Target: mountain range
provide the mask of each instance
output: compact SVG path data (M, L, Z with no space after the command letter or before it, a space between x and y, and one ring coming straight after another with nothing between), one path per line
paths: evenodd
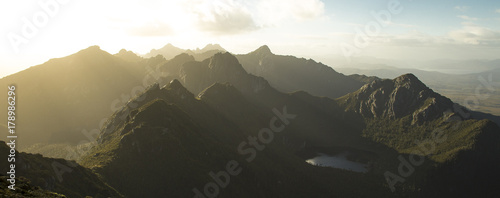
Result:
M183 49L176 47L172 44L168 44L159 49L152 49L149 53L142 55L143 57L148 58L160 55L167 59L171 59L176 56L182 53L185 53L193 56L198 60L200 61L210 57L219 52L225 52L227 51L218 44L209 44L204 47L201 49L198 48L193 50L187 49Z
M71 197L289 197L500 197L500 171L496 168L500 163L500 127L489 119L497 117L471 110L434 91L413 74L404 74L391 79L357 75L347 76L315 61L273 54L267 45L247 54L237 55L226 52L218 45L191 52L179 50L179 54L167 58L157 50L143 58L125 49L113 55L94 46L63 58L55 59L10 76L0 79L0 84L5 85L15 82L19 90L19 140L30 153L45 150L44 156L19 152L26 166L19 174L41 188L39 194L62 194ZM365 173L336 168L311 165L305 162L319 153L334 155L345 154L347 160L367 165ZM58 182L54 163L72 165L71 172L63 174L64 182ZM79 150L85 149L71 161L55 158L68 157L68 153L54 151L67 148ZM206 52L214 53L206 58L195 57ZM3 145L1 152L8 153L8 148Z

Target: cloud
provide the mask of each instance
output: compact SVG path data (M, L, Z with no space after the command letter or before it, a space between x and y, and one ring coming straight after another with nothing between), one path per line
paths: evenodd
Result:
M325 11L324 8L325 7L323 2L318 0L303 0L301 1L293 1L293 3L287 2L287 3L292 6L289 8L292 15L295 19L300 20L305 20L314 19L319 17L323 15Z
M461 29L452 31L448 35L449 37L459 43L476 45L495 46L500 45L500 31L493 30L488 28L469 23L466 23Z
M192 15L192 23L201 31L217 35L224 35L239 34L258 30L262 28L280 25L286 21L299 22L317 19L325 16L325 6L323 2L319 0L297 0L293 1L285 0L258 0L254 1L232 0L188 0L183 3L183 8Z
M464 15L458 15L460 16L456 16L459 18L470 21L475 21L479 19L477 18L471 17Z
M174 33L173 29L167 24L166 24L162 22L148 22L150 23L145 23L138 26L129 27L126 31L131 35L134 36L148 37L165 36L173 35Z
M495 12L500 14L500 9L496 9Z
M387 22L388 25L401 27L406 28L414 28L418 27L417 25L409 24L399 23L395 23L391 21Z
M461 12L465 12L470 8L468 6L455 6L454 9L459 11Z
M257 12L259 15L259 22L268 25L276 25L282 22L287 20L292 19L296 21L304 21L311 20L319 18L324 17L325 11L325 6L323 2L319 0L297 0L293 1L285 0L260 0L257 5Z
M192 0L186 2L185 7L190 13L194 15L194 23L197 28L202 31L217 35L222 35L237 34L256 30L260 28L255 23L251 13L249 11L244 2L233 0L216 0L210 1Z

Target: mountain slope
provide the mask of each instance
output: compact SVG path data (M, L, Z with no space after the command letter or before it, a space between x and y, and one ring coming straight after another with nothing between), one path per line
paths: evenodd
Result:
M6 180L10 178L6 176L0 176L0 194L5 197L20 198L26 197L37 198L65 198L65 196L60 194L41 189L40 187L36 186L32 186L30 181L24 177L16 179L16 183L17 187L15 191L7 188L10 183Z
M331 68L321 63L318 63L312 60L301 59L291 56L286 56L276 55L272 53L268 46L263 46L258 49L247 54L236 56L247 72L267 79L272 86L283 92L289 92L302 90L317 96L323 96L336 98L358 89L364 84L337 72Z
M366 126L362 133L363 137L396 150L404 156L419 153L424 159L424 163L419 166L421 174L408 178L423 189L418 193L424 196L491 196L500 194L492 185L500 185L496 181L500 175L500 171L492 170L492 164L500 165L500 144L500 128L490 120L475 120L471 112L429 89L412 74L407 74L391 80L378 80L364 86L359 90L338 99L339 104L349 112L354 112L363 117ZM392 171L399 166L387 164L387 168Z
M76 144L82 141L90 141L81 131L85 130L90 131L99 127L100 121L110 115L120 106L126 102L131 95L136 95L137 89L153 81L152 78L144 79L148 72L147 67L153 67L163 60L157 58L145 59L139 58L127 51L123 51L115 56L103 51L97 46L93 46L66 57L52 59L43 64L35 66L15 74L0 79L0 85L4 87L13 84L17 86L16 91L18 104L16 111L19 116L17 122L19 131L23 131L19 146L23 147L38 143L65 143ZM6 98L6 92L1 92L0 97ZM0 119L6 120L6 114L1 114ZM0 108L7 108L6 103L1 103ZM131 58L122 59L122 54Z
M309 94L302 92L287 94L282 93L270 86L268 82L264 78L255 76L246 72L236 58L236 57L229 53L218 53L212 57L201 62L196 61L192 61L192 57L185 55L180 55L169 62L184 63L171 65L168 63L162 66L162 71L169 74L167 80L178 79L188 90L196 95L203 96L202 91L215 83L228 83L235 88L244 96L247 101L262 108L268 109L279 108L287 105L291 110L300 112L304 119L300 119L294 124L298 127L290 131L290 141L296 141L302 144L306 141L321 142L325 145L330 145L334 142L338 142L354 136L350 134L352 126L348 126L340 119L342 110L338 106L334 100L325 98L319 103L325 103L325 106L318 106L311 108L316 101L308 101L316 98ZM250 111L247 118L232 114L228 118L236 122L239 120L260 120L259 115L255 115ZM253 129L256 125L243 125L243 129L249 128ZM235 111L230 109L222 107L229 112L220 112L223 114ZM174 75L181 64L178 75ZM242 108L234 110L244 111ZM228 105L229 103L219 105L222 106ZM304 134L306 130L310 134Z
M168 74L166 78L169 81L177 78L190 92L197 94L216 82L222 83L229 82L243 92L248 93L258 92L269 87L267 81L262 78L247 74L236 58L228 52L223 53L218 53L211 57L202 61L195 61L194 57L186 54L182 54L177 56L162 66L161 71Z
M412 74L407 74L391 80L377 80L364 86L359 90L344 97L339 99L348 110L352 110L366 117L377 117L400 118L411 114L412 122L414 125L416 123L421 124L426 121L430 121L440 117L442 112L448 109L452 109L454 105L452 101L434 92L419 80Z
M69 197L84 197L88 196L99 197L121 197L121 195L103 181L95 174L91 171L75 163L61 159L46 158L39 155L15 152L16 161L15 163L16 171L16 177L24 177L31 181L31 186L38 186L45 190L51 191L63 194ZM7 157L10 152L10 149L2 140L0 143L0 154ZM5 160L0 160L0 170L3 174L9 172L9 163Z
M203 191L203 186L213 180L208 173L223 170L227 163L234 160L242 170L240 174L230 177L230 182L226 188L220 188L216 193L222 197L301 197L305 196L328 197L335 195L346 197L366 196L368 192L389 197L388 190L381 188L381 181L369 175L310 166L292 152L286 150L277 144L270 143L249 162L245 160L250 156L238 152L240 143L248 141L248 135L255 136L258 130L243 128L243 122L234 122L226 117L230 112L225 115L220 113L222 109L217 110L206 102L221 104L228 100L240 104L250 104L236 88L229 85L215 84L204 91L200 100L186 90L176 79L172 82L161 88L157 85L151 87L135 99L129 102L137 104L136 108L125 107L113 115L102 130L98 145L85 156L82 163L100 173L113 186L129 197L163 197L167 196L178 197L192 197L194 188ZM248 119L254 124L265 126L269 121L269 117L255 121ZM261 111L261 106L253 110L261 115L272 115L272 111L269 113ZM149 163L144 169L144 162ZM139 178L139 183L133 178ZM141 170L140 172L129 170ZM364 190L354 190L360 188Z

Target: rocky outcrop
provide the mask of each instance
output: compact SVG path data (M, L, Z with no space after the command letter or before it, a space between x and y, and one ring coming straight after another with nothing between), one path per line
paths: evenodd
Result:
M359 90L344 98L342 102L351 109L365 117L387 117L393 119L402 118L406 116L411 116L412 124L421 124L424 122L440 118L445 112L453 110L454 103L449 99L435 92L420 81L417 77L412 74L406 74L391 80L377 80L365 85Z
M179 79L186 88L193 93L199 93L214 83L224 83L228 82L235 86L240 91L244 94L250 94L257 93L265 89L270 87L266 80L260 77L257 77L247 73L235 57L231 54L226 52L227 53L219 53L208 59L201 62L193 61L184 63L179 72Z

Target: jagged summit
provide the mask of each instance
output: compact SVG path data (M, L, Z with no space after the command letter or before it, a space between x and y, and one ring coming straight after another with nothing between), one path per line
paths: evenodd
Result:
M89 50L101 50L100 46L96 45L92 45L94 46L90 46L87 48L82 50L82 51Z
M222 60L229 63L238 63L238 61L235 56L234 57L231 53L227 52L222 52L215 54L212 58L212 60Z
M159 89L160 91L160 87L159 83L155 83L147 87L146 92L154 90L158 91Z
M224 51L225 53L226 50L218 44L207 44L206 46L201 49L192 50L194 51L192 52L198 53L202 53L213 50L222 51Z
M107 67L108 65L104 62L108 62L108 64L112 61L120 60L119 56L112 55L112 54L106 51L102 50L99 46L95 45L79 51L78 52L62 58L51 59L51 60L55 60L59 59L61 60L65 59L67 61L71 60L77 64L84 62L88 63L93 62L92 64L98 65L102 64L106 64Z
M408 73L409 74L405 74L398 77L393 80L395 84L395 85L409 88L412 87L423 90L429 89L426 85L417 78L414 74Z
M138 55L131 51L129 51L125 49L121 49L118 53L114 54L116 56L128 61L138 61L142 60L142 58L138 56Z
M102 54L106 54L110 55L109 53L101 49L98 45L93 45L95 46L91 46L85 49L81 50L73 55L93 55Z
M173 44L169 43L165 45L164 48L167 47L175 47Z
M453 102L449 99L435 92L423 83L413 74L406 74L391 80L377 80L369 84L365 85L357 91L341 98L339 98L339 102L343 104L346 108L354 111L366 117L387 117L396 119L404 117L409 115L412 116L412 123L420 124L424 122L438 118L443 115L444 112L453 108Z
M364 84L337 72L330 67L314 61L310 59L299 58L292 56L286 56L273 54L267 45L264 45L254 51L247 54L236 55L238 59L248 73L265 78L276 89L283 92L291 92L299 90L303 90L315 96L324 96L332 98L337 98L359 89Z
M162 47L158 49L153 49L150 51L163 50L174 50L181 49L177 47L170 43L167 44Z
M218 53L213 56L210 60L210 62L208 66L212 71L210 71L214 74L221 75L236 75L246 73L246 72L241 65L238 60L235 56L228 52L224 52L226 53Z
M254 51L249 53L250 54L258 56L260 56L273 55L273 54L270 49L267 45L264 45L260 47Z
M162 70L169 73L178 73L184 63L188 62L195 61L194 57L185 53L182 53L178 55L171 59L167 62L161 66Z
M172 89L176 90L181 89L185 89L184 87L179 80L175 79L174 79L169 82L170 83L166 85L161 89Z
M173 79L166 85L160 89L167 92L167 95L174 95L181 99L190 98L190 99L194 99L194 94L189 91L186 87L184 87L180 81L176 79Z
M143 56L147 58L149 57L153 57L159 54L160 54L166 58L166 59L170 59L174 57L179 54L183 53L186 50L182 49L181 49L169 43L167 44L161 48L157 49L155 49L149 50L151 51Z
M186 53L182 53L178 55L176 55L172 60L171 58L170 62L182 62L193 61L195 60L194 57Z

